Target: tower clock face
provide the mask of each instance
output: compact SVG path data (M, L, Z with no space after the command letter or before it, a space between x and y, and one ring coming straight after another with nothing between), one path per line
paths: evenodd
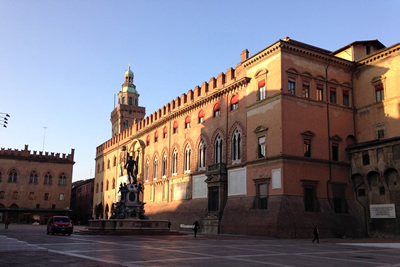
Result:
M134 202L135 200L135 193L134 192L130 192L129 195L129 200L130 202Z

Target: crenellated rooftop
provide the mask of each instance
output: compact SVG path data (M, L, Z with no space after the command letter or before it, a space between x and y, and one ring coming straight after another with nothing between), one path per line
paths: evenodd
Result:
M25 145L25 146L24 150L13 149L7 148L9 149L1 148L0 151L0 158L18 158L28 160L49 161L68 162L72 162L73 164L74 156L74 149L71 149L71 154L61 153L63 154L51 152L35 151L28 150L28 145Z
M168 120L173 119L190 112L191 110L207 104L213 99L220 96L231 90L248 82L249 78L244 77L240 77L243 72L240 70L244 67L239 63L236 68L237 69L230 68L224 73L220 73L217 78L213 77L208 82L203 82L201 86L196 86L192 91L192 89L171 101L153 113L141 120L137 121L130 127L118 135L115 136L97 147L96 152L96 156L103 153L104 150L111 149L116 145L120 144L120 142L125 142L127 138L133 137L136 135L146 133L154 129L164 123Z

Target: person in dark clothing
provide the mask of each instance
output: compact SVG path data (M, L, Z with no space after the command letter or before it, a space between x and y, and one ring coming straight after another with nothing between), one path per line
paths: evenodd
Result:
M316 239L318 244L319 242L319 231L317 227L317 224L314 228L313 232L314 238L314 239L312 240L313 244Z
M197 233L197 232L199 229L199 225L198 221L195 221L193 224L194 237L196 237Z
M168 228L170 231L171 225L171 223L169 219L168 224Z
M134 175L134 168L137 168L137 162L134 160L133 159L131 155L125 165L125 167L127 170L128 177L129 181L130 184L131 182L131 178L132 176L133 183L136 184L137 182L136 177Z
M5 229L8 229L8 226L10 222L8 218L5 222Z

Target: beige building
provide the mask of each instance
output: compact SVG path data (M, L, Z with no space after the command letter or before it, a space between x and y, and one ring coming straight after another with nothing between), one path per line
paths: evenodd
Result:
M70 211L70 207L72 176L74 160L74 149L71 149L71 154L66 154L32 151L28 150L28 145L25 145L24 150L0 149L0 221L5 221L8 219L14 223L31 223L38 222L42 224L47 223L47 219L53 215L69 215Z
M138 179L144 186L143 198L147 217L155 219L170 219L174 228L178 229L180 224L191 224L198 219L204 232L215 233L251 234L286 237L308 237L317 223L323 236L356 236L400 233L400 227L396 218L399 211L398 182L397 141L400 137L399 119L399 93L395 85L399 78L399 44L387 48L377 40L355 42L333 52L284 37L252 56L244 49L237 65L171 101L145 118L144 110L136 101L124 102L131 97L138 100L139 94L133 84L133 74L130 69L125 73L124 82L119 94L119 106L111 113L112 138L97 147L94 204L94 216L98 218L110 218L114 202L118 201L118 188L120 183L126 182L126 172L123 167L129 154L138 160ZM369 155L369 164L365 165L361 159ZM376 216L384 211L388 214Z

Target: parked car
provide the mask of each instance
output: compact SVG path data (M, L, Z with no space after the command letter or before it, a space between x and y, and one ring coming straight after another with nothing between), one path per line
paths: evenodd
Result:
M47 226L47 234L51 234L54 235L54 233L61 233L64 235L66 234L71 235L73 232L73 224L69 217L67 216L53 216L49 218Z

